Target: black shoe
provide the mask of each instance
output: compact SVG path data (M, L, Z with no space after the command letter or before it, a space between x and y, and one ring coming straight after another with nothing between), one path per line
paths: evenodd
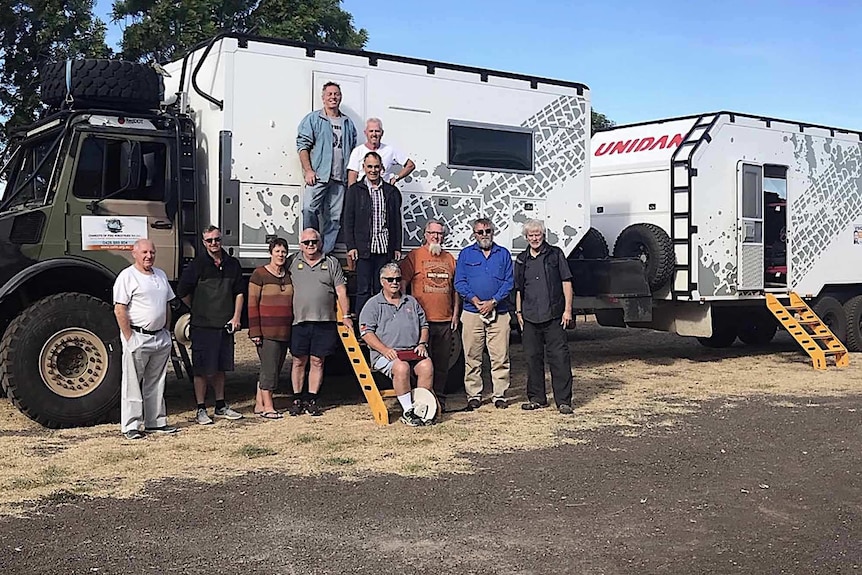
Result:
M179 432L179 428L175 426L169 425L165 425L159 427L145 428L145 432L148 433L173 434Z
M481 400L476 398L472 398L468 400L466 408L467 411L472 411L480 408L481 404Z
M558 406L558 410L560 414L565 415L569 415L573 414L573 409L570 405L564 404Z
M298 416L302 414L305 408L304 404L303 404L302 400L297 398L293 402L289 407L287 411L290 416Z
M137 440L142 439L146 436L142 432L136 429L133 429L123 433L124 438L128 440Z
M506 409L508 406L507 402L503 399L499 398L494 400L494 407L497 409Z
M323 415L323 411L318 404L316 400L311 400L306 402L304 406L305 412L314 417L321 416Z
M535 410L544 408L548 407L548 403L542 403L531 401L521 404L521 409L530 411L531 410Z

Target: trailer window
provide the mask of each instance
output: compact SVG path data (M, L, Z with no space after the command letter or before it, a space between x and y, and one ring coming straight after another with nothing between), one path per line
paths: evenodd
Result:
M762 218L763 214L762 197L763 197L762 180L762 172L760 166L745 165L743 170L742 213L742 218Z
M97 137L90 136L84 139L79 152L73 187L73 194L80 199L98 199L109 198L123 200L152 201L164 201L165 197L167 168L167 145L159 142L132 142L128 140ZM135 146L140 146L140 166L129 180L128 169L131 154L136 154Z
M450 168L458 168L478 170L530 173L534 172L534 142L533 131L526 128L510 126L495 126L450 120L448 128L448 164Z

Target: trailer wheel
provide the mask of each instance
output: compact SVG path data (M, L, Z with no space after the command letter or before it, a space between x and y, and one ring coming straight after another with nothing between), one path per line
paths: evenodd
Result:
M143 110L158 109L161 100L160 79L153 67L145 64L115 60L101 59L82 59L72 61L69 79L69 87L67 91L67 65L65 61L47 65L41 72L41 99L50 106L59 106L65 103L69 96L77 105L129 110Z
M631 225L622 231L616 241L614 248L614 257L635 257L641 259L645 266L647 281L652 291L656 291L666 285L671 278L674 270L675 259L672 242L666 232L657 225L645 223Z
M747 345L758 346L766 345L771 342L777 332L778 324L773 316L762 313L757 313L750 316L741 318L738 326L737 335L740 340Z
M576 259L607 259L609 255L609 249L605 239L599 230L591 227L571 253L567 259L571 260Z
M826 296L819 299L812 308L813 311L841 342L846 342L848 335L848 323L844 308L840 302L835 298L830 296Z
M725 348L731 346L737 338L737 324L729 318L719 318L713 317L712 336L708 337L697 337L700 344L709 348Z
M862 295L851 298L843 306L847 323L847 332L846 345L849 351L856 352L862 351Z
M0 376L9 397L24 414L43 425L53 428L90 425L103 422L119 404L122 353L118 330L111 306L92 296L76 293L68 293L50 296L30 306L11 322L2 339Z

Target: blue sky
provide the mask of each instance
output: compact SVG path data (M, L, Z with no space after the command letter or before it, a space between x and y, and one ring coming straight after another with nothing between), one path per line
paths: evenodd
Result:
M465 0L405 1L389 4L367 0L345 0L342 6L353 14L356 26L369 30L369 50L576 81L590 85L594 108L619 123L625 123L723 109L862 130L862 75L857 71L862 58L862 2L847 0L824 2L793 0L706 1L658 0L569 1L559 0ZM119 40L119 29L109 23L109 41ZM111 0L96 1L101 14L110 10Z

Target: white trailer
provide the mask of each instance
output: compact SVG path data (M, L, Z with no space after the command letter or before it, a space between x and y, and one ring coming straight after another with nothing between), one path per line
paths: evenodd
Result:
M862 255L862 133L730 112L720 112L618 127L593 136L591 160L591 223L613 247L613 256L639 256L645 261L654 304L651 322L628 323L700 337L705 345L729 346L737 335L747 343L762 343L774 336L775 324L762 303L766 293L785 294L793 291L813 301L814 310L852 351L861 351L862 269L858 264ZM600 314L599 321L621 325L619 316Z

